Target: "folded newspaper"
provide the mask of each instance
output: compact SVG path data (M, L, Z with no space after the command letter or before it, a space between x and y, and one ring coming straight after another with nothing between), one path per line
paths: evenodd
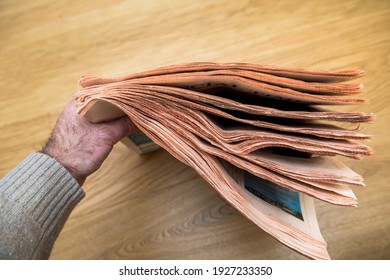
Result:
M316 217L313 198L344 206L357 206L357 199L350 187L364 187L364 179L339 160L340 156L358 159L373 153L371 148L359 142L372 137L361 132L361 123L372 122L374 115L362 112L342 112L326 109L322 105L337 105L360 104L367 100L355 97L364 90L362 84L347 81L361 77L364 72L358 69L339 71L319 71L243 63L222 63L203 62L169 66L116 78L104 78L85 76L79 81L81 88L74 96L80 113L93 122L109 121L125 115L129 116L141 131L122 140L142 153L162 147L175 157L195 170L230 203L244 215L273 237L299 253L314 259L329 259L326 244L321 234Z

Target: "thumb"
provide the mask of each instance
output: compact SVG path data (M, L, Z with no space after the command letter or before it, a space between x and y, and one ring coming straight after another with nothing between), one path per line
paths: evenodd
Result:
M110 135L111 141L115 144L123 138L139 130L135 124L131 121L129 117L125 116L127 117L122 117L113 121L112 121L101 123L101 125L104 125L105 129Z

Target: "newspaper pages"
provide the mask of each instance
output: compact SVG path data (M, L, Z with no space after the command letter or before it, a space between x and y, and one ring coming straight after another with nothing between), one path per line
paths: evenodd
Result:
M78 103L79 112L93 122L108 121L127 114L139 128L140 132L122 141L141 152L156 149L156 144L195 170L229 202L248 218L279 241L310 258L329 259L326 244L320 233L314 208L313 197L336 205L357 206L357 199L350 187L364 186L363 178L333 156L338 155L357 159L373 154L371 148L356 141L372 138L357 129L346 129L335 123L367 123L373 121L373 115L360 112L338 112L324 109L316 105L344 105L365 103L364 99L354 97L364 89L361 84L344 82L362 76L363 72L357 69L341 71L318 71L239 63L217 63L205 62L169 66L112 79L92 77L83 77L80 81L81 88L74 96Z

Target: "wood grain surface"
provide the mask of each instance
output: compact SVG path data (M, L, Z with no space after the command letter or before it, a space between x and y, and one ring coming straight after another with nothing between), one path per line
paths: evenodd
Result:
M359 201L359 208L344 208L317 202L317 212L321 229L333 259L390 259L390 169L389 134L390 112L389 108L390 24L390 1L356 1L179 1L29 1L1 0L0 5L0 176L4 175L31 152L39 149L48 137L57 118L78 87L77 81L83 75L115 76L172 64L195 61L246 62L305 68L337 70L356 66L364 69L366 74L361 80L365 85L364 96L371 101L364 105L347 107L339 110L375 112L377 118L375 123L365 126L363 131L376 137L369 143L375 150L375 155L361 161L343 160L366 179L367 188L355 188ZM229 205L193 171L162 150L142 156L135 154L119 143L99 171L89 178L84 186L87 196L75 209L55 245L51 259L305 259L269 236Z

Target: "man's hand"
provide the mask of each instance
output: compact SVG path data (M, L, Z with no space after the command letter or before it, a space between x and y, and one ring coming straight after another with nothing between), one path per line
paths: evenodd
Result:
M49 139L42 152L54 158L64 166L76 179L81 186L87 177L97 170L110 153L114 145L121 139L137 129L133 122L127 117L123 117L113 121L96 124L93 124L77 113L74 100L68 104L68 105L58 120Z

